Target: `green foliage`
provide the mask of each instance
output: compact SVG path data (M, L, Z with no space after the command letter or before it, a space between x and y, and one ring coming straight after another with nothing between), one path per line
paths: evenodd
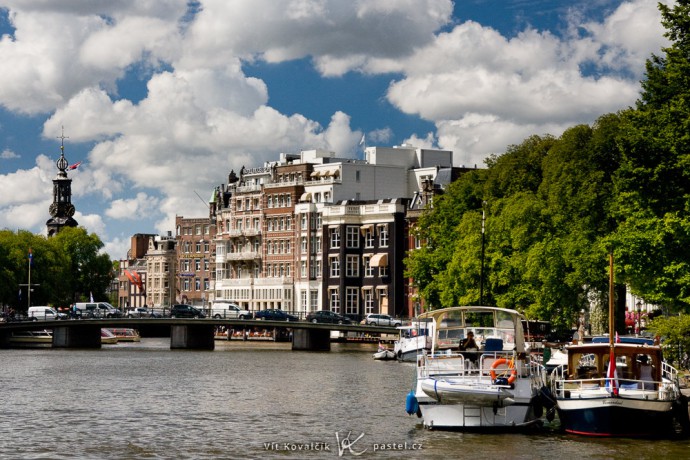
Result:
M100 253L103 244L96 234L89 235L83 228L65 228L51 238L24 231L14 232L7 230L0 230L0 305L9 305L20 311L25 311L29 301L28 296L29 272L31 277L30 283L32 286L31 305L43 305L66 306L76 300L86 299L92 291L95 298L104 299L113 275L113 265L107 254ZM33 255L33 264L29 271L29 248ZM22 293L20 298L19 291L21 284Z
M681 316L663 317L658 317L652 320L647 328L656 335L662 338L662 344L665 359L675 366L684 369L690 369L690 360L686 350L690 350L690 315L679 315Z

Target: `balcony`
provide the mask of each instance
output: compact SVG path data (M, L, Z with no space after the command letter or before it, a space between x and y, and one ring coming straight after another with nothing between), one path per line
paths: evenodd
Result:
M230 253L226 255L228 261L249 260L260 259L261 257L260 253L256 251L242 251L240 252Z

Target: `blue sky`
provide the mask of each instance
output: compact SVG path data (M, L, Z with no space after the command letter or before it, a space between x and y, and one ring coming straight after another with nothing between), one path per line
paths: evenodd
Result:
M175 215L198 217L207 214L202 200L235 169L259 166L283 153L324 147L344 157L357 157L362 134L368 145L390 146L405 143L453 150L456 165L482 165L485 158L534 134L559 134L577 123L593 123L598 116L628 107L638 97L645 59L666 45L655 0L464 0L249 0L84 2L77 0L0 0L0 213L0 227L44 233L59 153L61 129L64 125L66 155L70 163L84 162L71 176L78 223L100 236L113 259L125 257L131 234L173 231Z

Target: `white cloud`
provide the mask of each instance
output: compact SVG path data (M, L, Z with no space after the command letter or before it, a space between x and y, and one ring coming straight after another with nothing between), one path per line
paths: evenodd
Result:
M644 70L644 61L651 51L660 49L664 42L662 25L650 26L661 19L652 2L637 0L622 5L601 24L589 22L574 25L573 29L582 32L562 39L548 33L527 30L508 40L494 30L472 22L461 23L448 32L439 34L434 42L418 49L414 55L406 59L373 61L371 68L403 72L405 77L390 84L387 96L389 101L405 113L416 114L437 124L438 146L455 151L455 163L482 164L487 154L505 151L508 145L518 143L532 134L561 134L566 127L581 123L593 123L599 116L631 106L639 94L639 81ZM647 23L642 39L633 36L640 23ZM588 75L582 70L590 66L598 71Z
M13 159L20 158L20 156L13 151L9 149L6 149L1 152L0 153L0 159Z
M145 193L139 192L133 199L117 199L112 201L110 207L105 212L106 216L116 219L128 219L133 220L146 217L153 213L157 212L159 202L158 198L149 196Z

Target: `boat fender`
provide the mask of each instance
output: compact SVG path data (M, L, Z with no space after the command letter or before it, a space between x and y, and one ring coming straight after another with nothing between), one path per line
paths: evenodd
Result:
M418 401L415 395L414 390L411 390L408 394L406 400L406 412L410 415L417 414L419 410L419 406Z
M500 358L493 362L490 369L490 375L493 382L497 385L512 385L515 381L517 377L517 371L512 360L508 361L508 360L504 358ZM507 379L497 379L496 374L496 368L503 364L507 364L510 370L511 370L510 375ZM500 380L505 380L505 383L498 381Z
M532 405L535 417L537 418L541 418L543 414L544 408L543 404L540 398L540 396L535 396L532 401L533 403Z

